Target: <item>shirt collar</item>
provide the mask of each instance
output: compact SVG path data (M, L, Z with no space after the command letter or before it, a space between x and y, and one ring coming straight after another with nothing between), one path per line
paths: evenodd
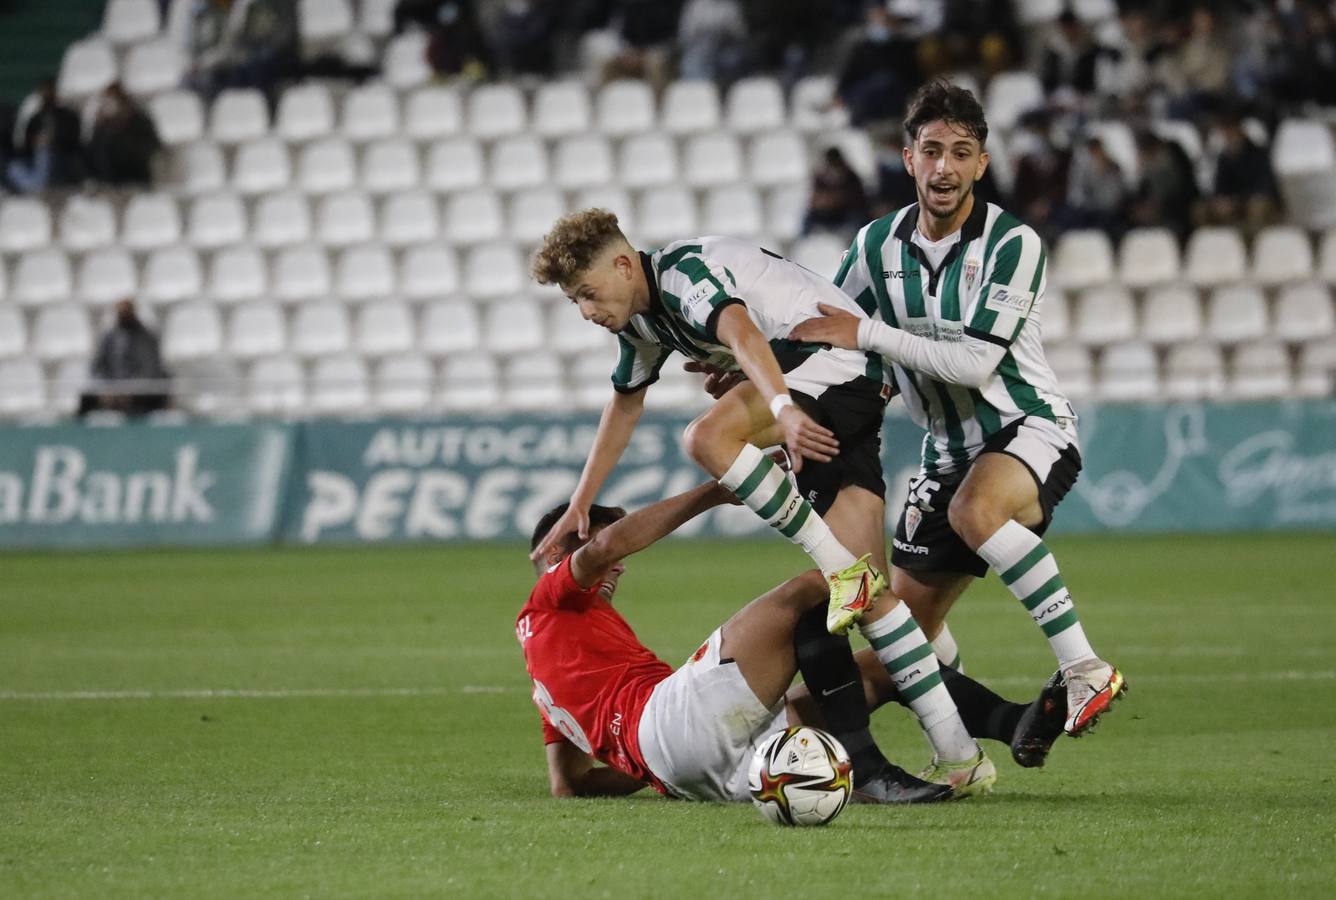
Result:
M982 237L987 219L987 203L981 200L976 193L972 210L960 229L960 243L964 244ZM919 203L911 205L897 227L894 236L902 242L909 242L916 228L919 211Z

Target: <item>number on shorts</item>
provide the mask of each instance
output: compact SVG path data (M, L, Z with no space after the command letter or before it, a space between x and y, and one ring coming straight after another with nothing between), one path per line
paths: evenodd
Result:
M551 725L559 731L572 743L587 754L592 754L592 745L576 720L569 712L555 705L547 689L541 682L534 680L533 698Z

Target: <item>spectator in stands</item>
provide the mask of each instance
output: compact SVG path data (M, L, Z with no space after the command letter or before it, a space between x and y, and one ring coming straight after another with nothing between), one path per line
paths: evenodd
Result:
M433 71L442 76L461 76L475 80L483 79L494 64L478 20L477 11L472 0L402 0L395 12L396 30L411 22L425 27L428 33L427 60Z
M741 76L747 65L747 30L742 8L737 0L687 0L679 22L678 39L680 54L678 65L678 77L685 79L699 79L715 81L726 85Z
M39 192L47 189L74 186L82 180L85 170L80 139L80 123L77 114L58 102L54 79L47 79L40 84L38 90L23 103L16 128L20 132L15 155L6 168L8 182L19 192Z
M1171 52L1165 53L1156 71L1157 79L1166 88L1171 100L1169 112L1176 117L1190 118L1230 91L1234 51L1226 29L1211 8L1198 5L1191 14L1185 39Z
M1051 136L1051 121L1047 111L1038 110L1025 113L1020 118L1011 146L1016 163L1011 205L1016 208L1019 216L1049 240L1055 236L1049 226L1062 209L1066 200L1070 154L1058 148Z
M278 82L295 71L299 55L295 0L194 0L186 36L188 54L191 60L187 83L210 99L227 87L254 87L265 92L272 105L276 99L275 92Z
M612 29L620 40L620 48L604 68L603 79L636 78L647 80L659 91L671 80L673 60L676 52L676 39L682 7L682 0L613 0L610 19Z
M863 34L852 47L840 70L836 86L836 96L848 112L852 125L861 126L897 115L902 111L909 93L921 83L922 77L918 69L916 43L906 35L907 20L892 15L885 5L868 6Z
M1121 9L1115 32L1099 49L1106 62L1098 68L1096 74L1099 94L1114 100L1143 95L1151 86L1154 66L1165 50L1158 28L1147 13L1138 7L1128 4Z
M1274 14L1273 26L1277 38L1272 47L1270 80L1274 97L1288 107L1308 101L1324 106L1336 106L1336 10L1317 2L1283 4Z
M152 118L127 95L119 82L115 82L102 91L86 152L91 176L98 181L114 186L147 185L151 183L151 161L162 145Z
M165 384L169 376L162 364L158 339L138 318L133 301L127 298L118 302L115 308L115 324L101 339L91 367L92 389L81 397L79 416L95 410L112 410L135 416L166 408L171 400Z
M826 230L840 233L843 237L847 231L849 235L868 220L870 210L864 186L858 175L849 164L838 147L829 147L813 172L811 194L803 225L804 235L816 230Z
M743 0L749 37L759 68L779 71L783 80L791 84L809 72L812 59L823 45L832 40L848 25L856 24L862 17L862 6L846 2L813 3L809 0Z
M558 24L559 15L549 0L504 0L495 11L495 16L491 29L491 40L497 66L508 75L551 75L555 69L553 34Z
M943 0L941 26L937 31L937 37L924 41L923 56L927 76L980 67L988 76L1011 68L1020 54L1021 39L1012 4L995 0Z
M1218 125L1218 135L1222 148L1218 157L1211 195L1202 206L1200 219L1203 223L1239 226L1255 230L1275 220L1279 210L1279 195L1268 149L1253 142L1244 129L1241 116L1235 111L1228 111L1221 116Z
M874 138L877 148L877 185L872 201L872 216L878 218L917 201L917 195L913 178L907 172L903 154L905 147L903 126L897 121L875 130Z
M1178 142L1164 139L1147 130L1141 130L1136 136L1140 175L1136 192L1131 202L1129 217L1132 225L1145 227L1162 226L1168 227L1175 232L1180 241L1185 240L1192 226L1194 210L1200 197L1193 164Z
M1128 194L1122 170L1110 156L1102 141L1096 137L1089 137L1073 156L1069 172L1066 208L1059 217L1059 224L1064 228L1096 228L1104 231L1116 241L1126 229L1126 212Z
M1101 52L1088 27L1068 8L1063 11L1050 29L1045 39L1040 65L1040 77L1046 93L1052 94L1060 90L1069 90L1081 95L1092 94L1095 88L1096 68Z

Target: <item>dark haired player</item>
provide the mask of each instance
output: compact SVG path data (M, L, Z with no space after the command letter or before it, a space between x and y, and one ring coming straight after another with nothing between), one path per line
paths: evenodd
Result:
M996 205L977 202L972 189L988 167L987 126L981 106L970 92L937 79L915 92L906 115L905 166L915 180L918 202L863 226L845 257L835 281L872 318L864 319L831 306L795 329L793 337L837 347L875 351L892 363L899 390L913 419L926 429L920 473L914 478L893 542L892 594L905 600L944 662L954 664L957 653L943 620L954 602L973 580L992 568L1023 605L1051 643L1067 693L1066 733L1076 737L1089 729L1127 687L1121 672L1095 655L1052 554L1041 539L1056 507L1076 480L1081 464L1074 414L1043 354L1040 314L1045 290L1045 253L1036 232Z

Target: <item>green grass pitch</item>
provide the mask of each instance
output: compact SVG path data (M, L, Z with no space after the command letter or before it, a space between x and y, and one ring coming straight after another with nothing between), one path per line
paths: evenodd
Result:
M1000 745L987 744L1000 769L999 784L990 797L929 808L849 808L827 829L795 830L768 826L750 806L676 804L647 792L626 800L550 800L539 731L512 627L533 579L515 546L0 555L0 897L446 896L463 897L1317 896L1336 891L1336 617L1332 534L1212 537L1055 538L1054 548L1096 648L1126 669L1133 690L1089 739L1060 741L1045 770L1019 770ZM646 643L675 665L741 603L804 565L797 550L775 543L668 543L634 558L622 582L619 604ZM1052 670L1051 654L1019 605L992 579L968 593L951 618L969 670L1015 699L1031 694ZM926 762L927 746L905 711L892 706L874 719L884 747L909 768Z

